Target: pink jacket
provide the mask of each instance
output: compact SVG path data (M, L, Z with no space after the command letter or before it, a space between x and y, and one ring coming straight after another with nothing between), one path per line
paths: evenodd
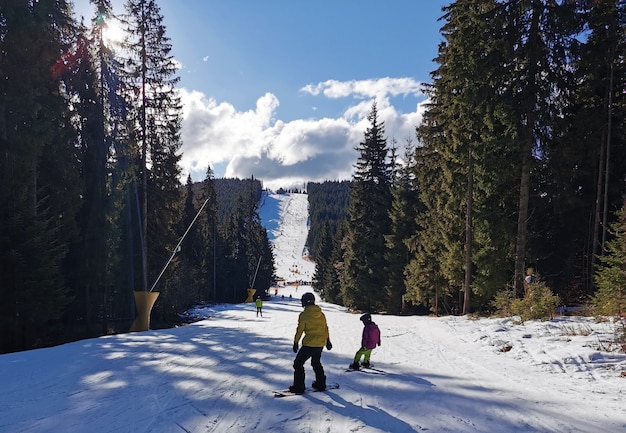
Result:
M368 349L372 349L380 345L381 340L380 339L380 331L378 327L375 323L372 322L365 325L363 330L362 339L362 347Z

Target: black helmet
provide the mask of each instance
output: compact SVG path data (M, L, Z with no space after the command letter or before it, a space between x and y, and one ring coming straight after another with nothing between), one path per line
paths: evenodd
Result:
M315 297L313 293L309 292L306 293L301 296L301 303L303 307L310 305L314 305L315 303Z
M369 323L372 322L372 318L370 313L364 313L360 318L361 321L365 323Z

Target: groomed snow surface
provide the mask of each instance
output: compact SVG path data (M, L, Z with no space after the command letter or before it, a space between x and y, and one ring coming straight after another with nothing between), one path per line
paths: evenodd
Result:
M457 432L626 432L626 378L619 375L626 370L626 355L612 349L614 324L581 317L561 317L545 322L534 321L519 325L508 319L471 319L464 317L405 317L373 315L382 332L382 346L373 351L372 364L388 373L384 375L345 371L359 345L362 328L358 315L336 305L320 302L328 321L334 349L323 353L322 360L329 382L338 382L341 389L276 399L271 390L286 388L292 382L292 344L300 308L299 297L311 287L286 285L263 306L263 317L257 317L253 304L205 306L189 312L205 319L184 327L96 338L54 347L0 356L0 432L219 432ZM267 196L261 213L274 242L278 273L289 282L314 273L314 264L302 258L307 222L307 195ZM312 369L307 365L307 385L313 380Z

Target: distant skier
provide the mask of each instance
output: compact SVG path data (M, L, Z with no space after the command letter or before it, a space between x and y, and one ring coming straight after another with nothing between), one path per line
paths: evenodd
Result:
M256 302L256 316L258 317L260 313L261 317L263 317L262 311L263 303L263 302L260 296L256 298L255 304Z
M350 369L359 370L362 366L366 368L370 367L371 350L380 345L381 341L380 329L372 320L371 314L367 313L361 316L360 319L363 323L364 326L362 334L361 347L356 353L353 362L349 367ZM361 357L363 357L363 363L359 364Z
M317 390L322 391L326 390L326 376L321 361L321 356L324 346L329 350L333 349L329 337L329 333L326 318L320 307L315 304L315 298L313 293L307 292L302 296L301 301L304 310L299 316L297 329L294 340L293 347L293 351L297 354L293 364L294 370L294 379L293 384L289 387L289 391L299 394L304 393L305 389L305 373L304 364L310 357L312 367L315 373L315 380L311 386ZM303 334L302 346L299 350L299 341Z

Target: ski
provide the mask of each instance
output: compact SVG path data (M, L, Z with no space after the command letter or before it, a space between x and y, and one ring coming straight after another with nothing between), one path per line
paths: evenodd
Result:
M362 367L362 369L367 370L369 370L383 374L387 374L387 372L383 370L377 368L371 367Z
M309 387L305 389L305 393L319 392L323 392L334 389L338 389L340 387L338 383L334 382L326 385L326 390L322 391ZM272 391L275 397L286 397L290 396L303 395L296 393L292 392L288 390L276 390Z
M368 374L386 375L388 373L382 370L370 367L361 367L360 369L356 369L348 368L344 371L349 372L356 372L354 371L362 372Z

